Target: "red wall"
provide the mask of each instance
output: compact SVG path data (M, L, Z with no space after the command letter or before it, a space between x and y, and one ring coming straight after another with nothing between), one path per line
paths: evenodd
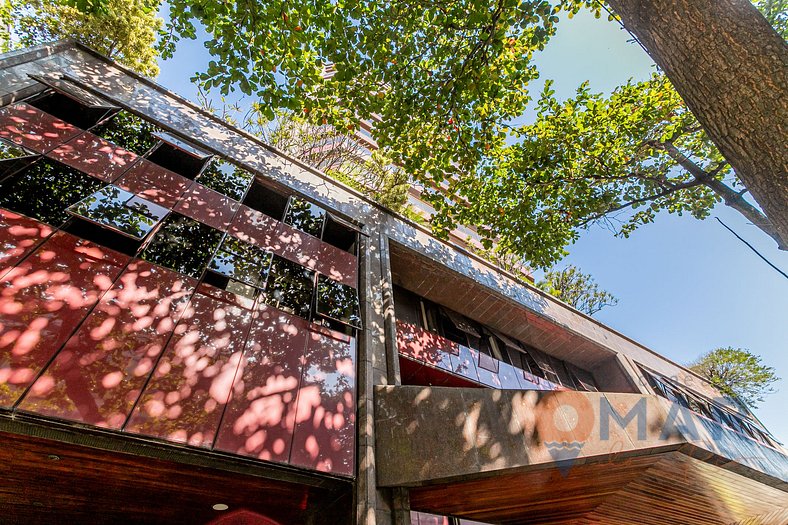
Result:
M91 425L343 475L355 474L355 340L263 304L253 309L239 297L163 267L123 255L8 210L0 209L0 407ZM211 190L22 103L0 109L0 135L106 182L112 182L147 199L356 287L357 258Z

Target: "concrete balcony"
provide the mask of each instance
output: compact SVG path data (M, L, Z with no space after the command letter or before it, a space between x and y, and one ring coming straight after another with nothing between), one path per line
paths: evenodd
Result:
M671 524L693 525L758 523L780 525L788 523L788 458L783 450L772 448L656 396L584 392L402 386L378 387L375 394L378 481L381 486L409 488L411 509L494 523L563 524L589 523L658 525Z

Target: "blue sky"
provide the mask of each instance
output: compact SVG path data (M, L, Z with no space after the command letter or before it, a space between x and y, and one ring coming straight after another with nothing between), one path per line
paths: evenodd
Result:
M756 413L779 440L788 444L788 419L785 406L788 381L788 281L767 265L712 218L702 221L690 217L661 214L654 223L640 228L628 239L620 239L600 228L591 229L569 248L570 254L560 265L573 264L594 276L599 284L620 299L618 305L596 314L598 319L677 362L685 364L704 352L720 346L744 347L759 355L784 378L776 386L779 391L769 396ZM560 21L558 33L537 60L543 79L554 79L557 97L570 97L581 82L589 79L592 90L608 92L628 79L645 80L653 71L653 63L646 53L616 24L581 13L573 19ZM207 64L209 58L199 39L181 42L174 57L162 63L158 82L185 97L196 100L197 88L188 82L193 73ZM779 251L773 241L734 211L720 205L713 212L782 270L788 272L788 253ZM532 93L538 94L542 81L531 84Z

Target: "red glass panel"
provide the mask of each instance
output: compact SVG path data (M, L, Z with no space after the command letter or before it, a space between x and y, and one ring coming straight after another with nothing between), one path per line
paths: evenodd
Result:
M316 269L321 273L354 288L358 287L358 261L357 257L350 253L340 249L330 244L323 242L320 247L318 262Z
M298 405L296 413L296 425L290 459L291 464L321 471L353 476L355 468L355 404L356 396L355 367L355 340L348 343L330 337L316 331L311 331L304 359L304 371L298 398Z
M11 406L35 378L38 373L67 340L105 291L109 289L128 260L125 256L59 231L45 242L28 258L5 275L0 284L0 406Z
M317 266L322 243L319 239L287 224L279 223L276 233L276 237L281 245L281 249L274 251L284 258L314 270Z
M308 336L307 321L264 305L259 312L260 317L254 322L249 334L243 358L233 386L232 398L228 405L214 448L270 461L288 462L296 414L296 402L301 380L301 365Z
M45 153L80 134L82 130L24 103L19 103L0 109L0 136L40 153Z
M118 180L117 185L123 189L139 195L146 199L171 209L186 190L192 183L192 181L143 158L135 164Z
M53 230L50 226L14 212L0 208L0 277L4 276L8 271L49 236Z
M448 517L419 512L411 512L411 525L449 525L449 521Z
M103 297L76 333L72 336L53 362L33 385L20 405L20 409L115 429L122 426L182 313L195 285L193 279L142 261L133 261L117 282Z
M198 446L211 447L239 365L251 319L251 311L198 292L193 296L168 345L125 430Z
M175 211L220 230L226 231L240 204L217 192L198 183L194 183L187 191L175 207Z
M426 364L450 371L454 371L450 356L459 353L459 345L440 336L409 323L397 321L397 339L398 349L401 354Z
M228 232L235 237L241 240L255 245L263 249L274 252L280 251L281 245L276 236L276 231L280 222L258 211L243 205L241 205L230 225Z
M110 143L103 139L89 132L85 133L59 146L47 155L67 165L107 182L112 182L119 178L139 157L135 154Z

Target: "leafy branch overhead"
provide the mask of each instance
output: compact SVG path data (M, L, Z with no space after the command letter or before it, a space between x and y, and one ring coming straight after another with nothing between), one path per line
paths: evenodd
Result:
M373 133L385 157L429 190L423 193L437 211L431 225L438 235L447 235L457 224L476 225L488 249L494 241L538 267L552 266L584 227L599 222L624 235L652 220L660 210L703 218L722 200L779 241L769 220L747 200L743 186L664 77L622 86L609 97L591 94L584 84L572 100L559 102L548 86L539 100L537 122L513 128L512 121L524 114L529 102L528 83L538 76L531 59L553 36L561 7L575 13L584 4L601 13L599 2L520 0L437 2L395 2L344 0L336 2L297 1L282 3L174 0L170 5L170 18L160 45L164 56L170 56L179 38L196 38L198 24L210 35L205 45L215 60L195 78L205 87L227 93L236 88L256 98L263 116L272 120L280 109L341 131L356 131L361 117L380 116ZM332 75L324 74L329 63L335 68Z

